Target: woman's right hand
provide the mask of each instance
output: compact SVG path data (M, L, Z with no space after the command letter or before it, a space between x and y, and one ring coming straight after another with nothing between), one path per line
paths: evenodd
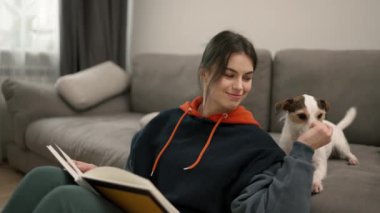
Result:
M96 167L96 165L80 161L74 160L73 160L75 164L79 169L80 171L84 173Z
M319 148L327 144L331 141L331 138L333 131L332 127L331 127L326 124L319 121L316 121L311 124L311 128L299 136L298 141L307 145L314 149L314 150Z

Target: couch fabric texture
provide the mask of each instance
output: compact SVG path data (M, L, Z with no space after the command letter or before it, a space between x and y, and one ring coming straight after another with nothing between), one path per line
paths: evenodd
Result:
M129 73L124 71L122 68L110 61L107 61L79 72L63 76L58 79L55 85L58 94L71 106L77 110L84 110L101 102L106 100L111 97L123 92L127 88L129 81Z
M378 92L379 87L377 82L380 82L380 51L368 50L358 51L344 51L310 50L306 51L298 50L287 50L278 52L275 57L273 70L272 99L273 103L283 98L292 97L304 93L325 99L330 102L331 106L327 119L335 123L339 122L344 116L347 110L352 106L357 107L357 116L354 122L348 128L345 132L351 143L380 146L380 131L373 127L378 125L379 121L379 117L375 110L380 104L380 92ZM281 131L281 124L272 118L271 123L272 131L277 132Z
M143 54L134 58L129 85L122 94L115 94L85 110L76 110L59 95L53 85L40 85L9 79L3 83L2 90L12 124L12 140L7 147L7 157L10 164L25 173L36 166L56 163L45 147L49 144L57 144L75 159L86 161L99 165L107 165L123 167L129 153L130 142L133 136L150 117L143 117L149 113L176 107L200 94L197 72L201 56L196 55ZM380 123L379 109L380 105L380 94L377 90L380 79L380 50L355 50L349 51L288 49L277 52L273 58L268 50L258 50L259 63L254 75L253 90L243 104L254 113L262 128L269 132L277 140L282 126L273 104L287 98L306 93L330 101L331 107L327 119L337 124L350 106L357 106L358 114L351 126L344 131L350 143L352 151L359 159L360 166L347 166L344 160L333 159L329 160L327 177L324 182L325 189L322 193L312 197L312 212L334 213L339 212L377 212L380 208L380 134L376 124Z

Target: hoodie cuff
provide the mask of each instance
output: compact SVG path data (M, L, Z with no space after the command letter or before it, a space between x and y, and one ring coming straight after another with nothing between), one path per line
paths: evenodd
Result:
M314 150L309 146L300 142L296 141L295 141L293 145L293 149L291 150L290 155L294 157L295 158L299 159L303 159L309 162L311 162L314 152Z

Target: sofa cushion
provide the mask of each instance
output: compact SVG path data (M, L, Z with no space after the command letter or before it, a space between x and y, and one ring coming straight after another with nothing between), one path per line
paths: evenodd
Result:
M136 113L124 113L122 114L96 116L87 116L61 117L41 119L29 125L26 134L26 146L32 151L48 159L55 159L47 150L46 145L53 144L57 144L67 153L73 158L84 161L93 163L97 165L107 165L123 167L129 154L131 139L140 128L139 121L143 115Z
M355 143L380 146L380 132L377 127L380 122L380 117L377 112L380 106L380 94L378 91L378 82L380 82L380 50L355 50L351 51L315 50L284 50L277 53L274 60L274 68L273 73L271 131L280 132L282 124L278 121L273 105L280 100L302 94L308 94L325 99L330 102L331 106L328 115L328 119L334 123L339 122L344 116L347 110L352 106L356 106L358 111L356 119L353 122L345 131L346 135L350 142Z
M258 64L253 76L252 89L245 100L241 103L253 112L254 116L259 122L262 128L269 131L269 127L270 109L271 108L270 101L271 89L272 63L272 58L270 52L266 50L261 49L257 50L258 60Z
M20 148L25 148L25 132L30 122L34 120L38 119L42 116L46 117L53 116L60 116L73 115L74 113L71 108L66 105L58 96L52 85L44 84L40 84L12 79L7 79L2 85L2 91L7 105L7 109L11 116L11 123L13 131L12 133L13 137L12 139Z
M135 57L134 62L134 68L132 78L130 96L131 94L131 107L133 111L144 113L154 112L177 107L186 101L188 101L201 94L200 86L198 78L198 69L201 58L201 55L187 55L153 54L142 54ZM269 108L270 94L271 64L271 56L268 50L257 50L259 64L258 65L254 75L253 85L253 89L242 104L246 106L249 110L253 111L256 118L260 123L264 129L268 129L268 124L270 112Z
M196 72L200 62L201 57L198 55L180 55L158 54L143 54L135 57L131 82L131 89L130 93L132 110L137 112L148 113L177 107L184 102L192 99L196 96L200 94L200 89Z
M111 61L105 62L73 74L66 75L59 78L56 83L56 88L58 92L71 106L77 110L84 110L112 97L122 92L127 88L129 80L129 74Z
M312 213L317 213L321 212L326 213L334 213L338 212L353 213L361 212L372 213L378 212L380 208L379 197L380 199L380 189L379 185L380 177L380 147L376 147L363 145L351 145L351 150L358 158L361 163L357 166L348 166L344 160L329 160L327 177L323 182L325 191L312 197Z
M153 113L149 113L143 116L140 120L140 124L141 128L143 128L154 118L160 113L158 112L151 112Z
M346 161L341 159L329 159L327 177L323 180L324 190L322 193L312 196L312 204L311 213L331 213L342 212L346 213L369 212L373 213L378 212L380 205L378 199L380 196L380 187L378 187L380 176L380 147L354 144L350 144L351 150L359 159L359 165L355 166L347 165ZM279 141L280 135L281 134L272 132L270 134L275 141Z
M64 102L57 93L53 85L47 84L38 84L31 82L23 81L12 79L7 79L2 85L2 91L7 105L7 109L11 116L11 126L13 138L11 139L21 148L25 149L25 133L27 128L30 123L41 118L81 115L90 115L113 114L129 111L129 101L123 94L112 98L105 102L103 102L96 107L80 113L76 112L66 104Z

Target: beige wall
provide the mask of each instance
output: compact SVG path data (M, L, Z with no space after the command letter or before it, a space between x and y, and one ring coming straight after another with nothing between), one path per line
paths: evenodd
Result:
M149 52L170 53L201 53L207 41L215 34L224 29L230 29L242 33L252 40L256 47L269 49L272 53L285 48L316 48L339 49L380 49L380 0L375 0L134 0L132 50L132 55Z

